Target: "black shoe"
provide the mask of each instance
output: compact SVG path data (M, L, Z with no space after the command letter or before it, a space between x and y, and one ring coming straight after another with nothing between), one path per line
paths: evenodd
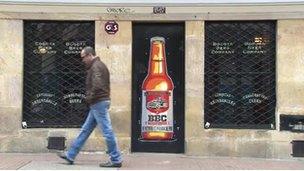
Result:
M69 163L67 164L73 165L74 161L71 160L67 158L66 154L64 153L57 153L57 156L67 161Z
M113 163L110 161L107 162L99 164L100 167L114 167L118 168L122 167L122 163Z

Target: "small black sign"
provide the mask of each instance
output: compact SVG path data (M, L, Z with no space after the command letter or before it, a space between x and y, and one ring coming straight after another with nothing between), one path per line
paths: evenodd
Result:
M280 117L280 130L285 130L295 132L304 132L304 116L302 115L287 115L281 114Z
M48 137L48 144L47 148L50 149L60 150L64 150L66 148L65 143L66 138L64 137Z
M114 21L108 21L105 25L105 31L109 34L115 34L118 30L119 29L118 24Z
M166 7L162 6L156 6L158 7L153 7L153 13L156 14L165 14L166 12Z
M294 140L291 142L292 146L292 154L290 154L294 157L304 157L304 141L302 140Z

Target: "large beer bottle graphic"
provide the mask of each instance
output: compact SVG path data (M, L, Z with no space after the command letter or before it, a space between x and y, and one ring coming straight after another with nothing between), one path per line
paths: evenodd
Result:
M148 73L142 84L142 103L141 126L141 133L142 139L147 140L169 140L173 138L173 132L174 134L173 125L173 93L174 85L172 81L167 72L167 67L165 51L165 39L162 37L153 37L150 41L150 52Z

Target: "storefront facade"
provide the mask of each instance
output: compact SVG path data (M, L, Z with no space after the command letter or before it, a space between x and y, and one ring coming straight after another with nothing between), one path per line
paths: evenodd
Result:
M83 83L85 74L79 55L81 48L88 45L95 47L97 53L109 68L111 76L111 116L114 130L117 136L120 147L124 153L137 152L154 152L183 153L189 155L212 156L230 156L280 158L291 158L293 140L303 140L304 104L303 74L304 42L301 38L304 36L304 2L271 3L261 2L224 4L220 3L180 4L149 4L135 3L131 4L65 3L51 2L43 3L15 2L0 2L0 28L1 32L0 53L0 119L3 124L0 128L0 152L47 152L50 137L65 137L67 146L75 138L84 119L86 109ZM165 42L163 58L166 58L167 74L170 78L172 86L168 88L153 89L154 93L146 92L144 81L149 72L149 59L152 41L156 38ZM83 151L105 151L105 145L102 137L96 129L85 146ZM146 139L143 132L156 132L160 130L173 135L167 139ZM160 95L154 92L166 89L167 94ZM155 97L161 97L166 100L157 101ZM144 110L152 116L146 117Z

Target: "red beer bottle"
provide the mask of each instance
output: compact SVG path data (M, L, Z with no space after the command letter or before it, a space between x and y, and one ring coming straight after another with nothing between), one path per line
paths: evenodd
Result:
M147 140L169 140L173 138L173 132L174 134L173 125L173 93L174 85L172 81L167 72L167 67L165 51L165 39L162 37L152 37L150 43L150 52L148 73L142 84L142 103L141 126L141 133L142 139Z

